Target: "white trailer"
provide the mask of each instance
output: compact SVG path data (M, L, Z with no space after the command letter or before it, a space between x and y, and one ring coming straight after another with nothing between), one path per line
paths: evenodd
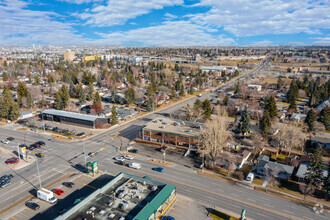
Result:
M37 191L37 197L40 199L52 204L56 202L57 202L57 198L55 198L53 192L47 189L43 188Z

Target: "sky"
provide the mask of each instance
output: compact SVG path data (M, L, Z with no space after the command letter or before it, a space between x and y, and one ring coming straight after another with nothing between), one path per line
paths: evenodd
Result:
M23 45L38 44L61 45L103 45L126 46L257 46L280 45L296 45L300 46L313 45L330 46L330 0L194 0L0 0L0 45Z

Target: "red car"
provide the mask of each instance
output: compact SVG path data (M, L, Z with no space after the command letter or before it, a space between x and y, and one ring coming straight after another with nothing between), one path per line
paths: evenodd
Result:
M54 188L56 189L51 190L54 191L52 192L58 195L63 195L64 193L64 191L60 189Z
M12 157L14 158L10 158L5 161L6 164L15 164L19 162L19 158L18 158Z

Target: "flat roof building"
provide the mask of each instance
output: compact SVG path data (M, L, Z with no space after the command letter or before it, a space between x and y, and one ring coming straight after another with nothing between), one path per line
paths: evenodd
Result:
M43 110L41 113L40 117L45 120L58 122L70 124L74 124L80 126L86 127L95 128L97 127L97 123L107 124L109 121L109 119L105 117L100 117L96 116L77 113L67 111L57 110Z
M166 118L159 118L145 124L142 130L142 137L143 141L151 142L156 142L173 145L177 147L183 147L188 148L194 150L198 150L200 131L201 126L198 124L185 124Z
M146 177L142 178L137 176L124 173L120 173L113 179L103 187L97 190L75 205L62 215L56 218L56 220L72 219L109 219L144 220L154 220L159 219L176 199L176 187L171 185L151 180L150 178Z

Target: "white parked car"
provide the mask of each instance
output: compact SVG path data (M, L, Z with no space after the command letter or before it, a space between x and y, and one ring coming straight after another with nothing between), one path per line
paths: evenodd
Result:
M124 158L128 160L131 160L135 158L131 155L125 155Z
M107 216L112 219L115 217L115 214L113 213L111 213Z
M119 161L124 161L126 159L122 156L116 156L114 159L114 160Z
M247 182L252 183L253 180L255 175L253 175L255 174L251 172L247 175L246 180Z
M127 165L131 168L138 169L142 168L141 167L141 165L137 163L131 163Z
M203 95L201 94L196 95L199 97L200 97Z
M5 144L9 144L11 142L7 139L3 139L1 142Z

